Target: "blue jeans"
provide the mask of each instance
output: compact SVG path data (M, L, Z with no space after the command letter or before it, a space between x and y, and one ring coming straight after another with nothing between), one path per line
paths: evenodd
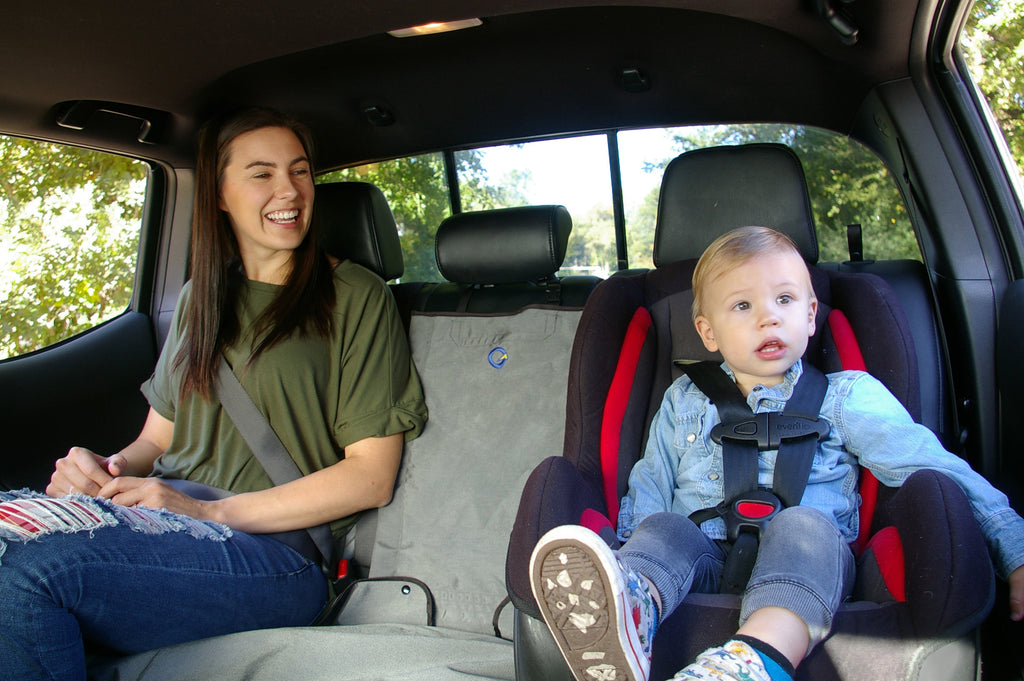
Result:
M309 625L327 600L326 582L319 567L283 544L266 537L235 532L226 527L164 512L120 507L86 497L53 499L0 492L0 670L6 679L85 680L85 641L121 653L132 653L206 637L259 628Z
M821 512L809 507L796 506L782 510L769 524L763 534L751 576L742 599L740 625L756 610L769 606L783 607L797 614L809 626L812 647L826 637L839 606L852 590L856 564L852 552L836 525ZM664 512L650 515L641 522L619 553L626 565L649 579L660 594L662 605L661 619L667 618L689 592L717 593L726 553L719 543L706 537L690 519L678 513Z

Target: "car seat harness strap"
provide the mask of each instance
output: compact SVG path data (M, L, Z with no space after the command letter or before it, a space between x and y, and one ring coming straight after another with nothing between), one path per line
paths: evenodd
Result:
M732 546L723 573L723 593L741 593L749 578L761 533L782 508L799 504L805 490L818 443L827 437L831 427L818 417L828 384L826 376L810 364L804 364L804 370L782 412L754 413L733 380L717 362L705 361L681 365L683 370L718 409L720 421L712 430L710 437L723 448L723 470L724 500L719 505L694 512L689 518L698 524L715 517L722 517L726 524L728 540ZM758 486L758 452L774 450L777 454L771 490Z

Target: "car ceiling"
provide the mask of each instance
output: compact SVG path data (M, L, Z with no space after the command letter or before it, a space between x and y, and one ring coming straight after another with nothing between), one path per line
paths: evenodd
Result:
M445 148L577 131L710 122L789 121L848 131L860 103L875 84L907 76L913 59L911 35L919 10L917 1L857 0L832 7L832 0L672 0L616 3L530 0L341 1L181 0L171 3L110 0L98 3L53 0L43 3L14 2L3 8L5 39L0 42L0 131L109 149L180 165L189 165L196 123L214 112L246 104L271 105L297 114L313 126L321 168ZM428 22L479 17L483 25L454 33L399 39L385 31ZM840 10L859 30L856 44L847 46L821 15ZM138 143L139 121L126 113L152 121L148 143ZM57 119L71 111L65 122L85 126L80 130L57 125ZM394 118L387 126L371 119L381 114ZM98 104L70 109L74 102L102 102Z

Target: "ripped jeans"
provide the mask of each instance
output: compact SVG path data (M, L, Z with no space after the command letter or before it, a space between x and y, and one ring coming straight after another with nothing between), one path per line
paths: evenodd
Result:
M328 590L320 569L292 549L270 538L233 531L224 526L160 511L125 507L79 495L57 499L35 494L0 492L0 669L5 679L85 680L86 674L85 642L126 655L176 643L245 630L311 624L324 604Z

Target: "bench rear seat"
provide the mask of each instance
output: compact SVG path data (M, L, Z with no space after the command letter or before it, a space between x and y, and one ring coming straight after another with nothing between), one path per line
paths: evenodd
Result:
M208 678L220 681L298 678L308 681L376 678L432 681L515 678L511 608L506 607L505 553L525 479L539 461L562 451L568 364L581 307L561 304L566 294L594 286L588 277L560 290L556 301L549 286L564 257L571 221L561 206L466 214L440 227L436 252L446 274L459 281L445 284L392 286L399 300L418 301L423 310L405 305L412 353L424 386L430 417L422 436L407 445L392 504L362 517L355 532L353 560L369 578L356 583L344 608L332 614L330 626L253 631L178 645L92 666L91 673L97 680L145 679L149 681ZM317 226L330 253L353 259L390 279L401 275L403 267L393 218L378 189L359 182L317 187Z

